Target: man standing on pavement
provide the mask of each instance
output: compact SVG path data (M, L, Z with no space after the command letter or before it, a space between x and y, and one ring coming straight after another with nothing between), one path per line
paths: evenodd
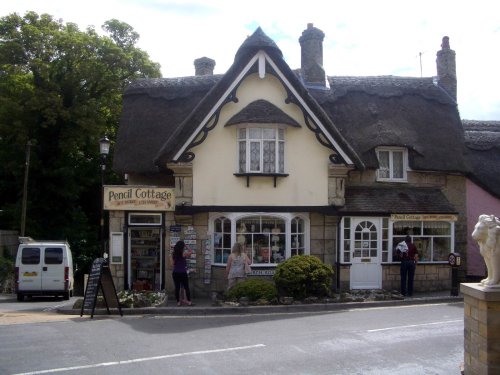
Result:
M402 245L401 254L401 264L400 268L401 280L401 294L404 296L413 296L413 286L414 278L416 267L418 260L418 252L416 246L412 242L411 238L408 234L405 239L406 249Z

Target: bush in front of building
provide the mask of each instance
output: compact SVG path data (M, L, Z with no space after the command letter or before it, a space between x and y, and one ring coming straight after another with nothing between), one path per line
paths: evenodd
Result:
M273 277L280 297L292 297L296 300L302 300L309 297L324 297L329 296L334 273L331 265L324 264L321 260L314 256L306 255L298 255L290 258L277 266L276 271Z
M251 278L237 284L225 293L226 300L234 300L238 301L243 297L247 298L251 302L262 300L267 300L265 301L271 302L276 299L277 295L277 291L275 286L273 282L266 280L254 278Z
M0 292L5 293L13 293L15 284L14 275L15 264L13 259L9 257L5 256L0 256Z

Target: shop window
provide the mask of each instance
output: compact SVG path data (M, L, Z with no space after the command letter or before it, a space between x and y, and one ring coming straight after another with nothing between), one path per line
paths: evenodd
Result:
M232 243L231 236L231 221L224 217L214 220L214 263L227 263L227 259L231 252Z
M397 244L405 239L406 235L410 235L419 253L420 262L442 262L446 261L450 252L453 252L454 244L454 225L452 222L438 221L399 221L393 223L393 236L392 240L393 248L395 248Z
M351 229L350 231L351 224L351 220L348 216L343 219L344 222L343 227L344 228L343 233L343 261L347 263L351 262L351 257L350 259L351 251Z
M284 174L285 168L284 164L285 134L285 130L280 128L248 127L238 129L238 150L239 162L238 173Z
M307 235L307 221L303 218L289 214L275 215L243 215L234 214L213 219L213 254L214 264L226 264L233 243L238 242L244 246L244 250L251 259L254 265L277 265L293 255L303 255L308 254Z
M400 148L382 148L377 150L377 155L379 163L379 168L377 171L377 181L393 181L400 182L407 181L407 153L406 149Z

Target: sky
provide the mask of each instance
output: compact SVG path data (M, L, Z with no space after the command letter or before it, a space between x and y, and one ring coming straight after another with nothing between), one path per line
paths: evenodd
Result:
M325 33L323 45L323 63L327 76L362 76L383 75L429 77L436 75L436 53L440 49L443 36L449 36L451 49L455 50L458 82L458 105L462 119L500 121L500 2L496 0L459 1L455 0L425 0L415 1L393 0L258 0L247 1L224 0L17 0L13 1L0 1L0 17L15 12L23 16L26 11L50 14L56 19L77 24L82 31L92 25L99 33L105 20L117 19L130 25L140 36L137 46L148 53L151 59L160 64L163 77L194 76L194 59L205 56L216 61L215 74L225 73L232 63L236 52L245 39L260 27L280 48L288 65L293 69L300 68L300 45L297 41L310 22Z

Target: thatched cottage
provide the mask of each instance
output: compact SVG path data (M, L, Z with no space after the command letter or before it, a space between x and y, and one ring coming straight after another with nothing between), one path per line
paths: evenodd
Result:
M174 242L182 238L195 252L190 262L192 287L196 297L225 290L224 268L233 243L241 240L253 261L253 277L270 278L278 264L296 254L310 254L333 266L336 271L335 289L399 288L399 266L392 249L408 234L420 250L421 258L415 278L415 291L450 289L449 253L459 252L466 267L467 225L465 198L467 166L463 129L456 102L457 83L454 53L446 36L437 55L437 77L416 78L391 76L345 77L327 75L323 68L323 32L310 23L300 37L301 67L295 71L286 63L278 46L259 28L236 50L234 62L225 74L213 75L215 61L205 57L195 60L196 75L182 78L149 79L133 82L125 93L121 121L114 154L114 170L127 176L127 186L106 186L104 198L110 219L110 257L112 271L119 289L172 289L168 255Z

